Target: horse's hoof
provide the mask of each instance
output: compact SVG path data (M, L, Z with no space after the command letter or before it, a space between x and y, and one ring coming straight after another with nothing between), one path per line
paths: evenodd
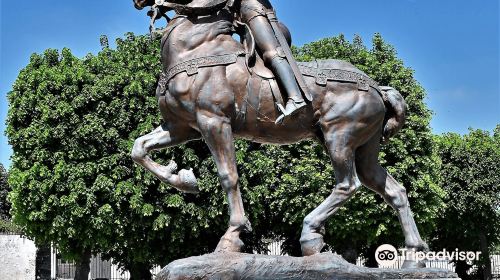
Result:
M172 160L171 160L167 166L166 169L167 167L167 172L170 174L174 174L177 170L178 166L176 162Z
M179 189L184 192L196 194L200 192L200 191L197 185L197 180L192 170L187 170L183 169L179 171L178 175L180 179L181 183L181 187Z
M249 233L253 231L253 229L249 220L247 218L247 220L242 230L247 233Z
M417 262L416 260L406 260L403 262L402 269L408 269L421 268L425 268L426 266L424 262L420 261Z
M228 232L244 232L249 233L253 231L251 224L248 218L247 217L243 217L243 219L241 220L230 221L230 227L228 230Z
M220 240L216 248L215 252L241 252L241 248L243 247L244 243L239 238L235 238L231 239L224 236L220 239Z
M325 245L322 234L316 233L309 233L305 235L303 235L300 239L301 247L303 256L309 256L317 254L319 254Z
M429 248L428 244L423 241L421 241L420 246L416 249L421 251L424 252L428 252L429 250Z
M421 253L430 251L428 246L424 241L420 240L421 241L414 243L416 244L407 244L407 250L404 256L404 261L402 267L403 268L407 269L418 268L424 268L426 267L425 262L421 261L417 261L416 257L418 252L422 252Z

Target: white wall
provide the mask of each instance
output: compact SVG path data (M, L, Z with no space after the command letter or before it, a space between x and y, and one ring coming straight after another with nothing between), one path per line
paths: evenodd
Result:
M5 280L35 280L35 271L36 249L34 242L18 235L0 235L0 279Z

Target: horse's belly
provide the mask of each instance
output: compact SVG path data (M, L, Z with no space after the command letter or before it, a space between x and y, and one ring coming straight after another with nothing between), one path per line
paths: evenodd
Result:
M285 145L297 143L305 140L312 139L316 136L312 133L305 133L301 132L295 133L291 133L288 131L283 131L283 133L271 133L267 134L255 135L251 133L240 132L236 133L236 138L248 140L254 142L264 144Z
M254 142L266 144L290 144L313 138L316 136L315 132L317 128L312 118L312 109L309 108L294 116L290 117L282 124L275 124L273 119L260 118L255 121L247 120L242 127L236 123L233 127L236 137L246 139Z

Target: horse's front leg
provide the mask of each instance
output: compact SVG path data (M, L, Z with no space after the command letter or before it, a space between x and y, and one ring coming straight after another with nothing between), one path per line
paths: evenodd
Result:
M180 170L178 174L174 174L177 170L177 164L172 160L168 166L162 165L152 160L148 155L149 152L153 150L157 150L184 143L185 142L199 138L200 136L198 132L189 127L183 126L175 126L164 124L147 135L142 136L135 140L131 155L132 159L137 163L141 165L152 173L162 181L171 185L181 191L188 193L199 193L196 178L191 170Z
M222 251L239 252L244 244L239 237L242 230L251 231L251 226L248 219L246 218L240 192L235 153L234 140L229 119L226 117L220 116L207 112L198 112L197 117L198 125L202 135L206 142L213 156L216 163L221 184L227 195L228 199L230 219L229 223L229 227L217 246L216 251Z

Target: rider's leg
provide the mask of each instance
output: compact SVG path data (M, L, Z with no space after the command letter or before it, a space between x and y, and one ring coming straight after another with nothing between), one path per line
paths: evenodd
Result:
M286 116L293 114L297 110L305 106L306 105L292 69L286 60L272 28L267 18L263 16L256 16L249 21L249 25L253 32L257 46L261 50L265 64L272 70L288 95L288 100L283 115Z

